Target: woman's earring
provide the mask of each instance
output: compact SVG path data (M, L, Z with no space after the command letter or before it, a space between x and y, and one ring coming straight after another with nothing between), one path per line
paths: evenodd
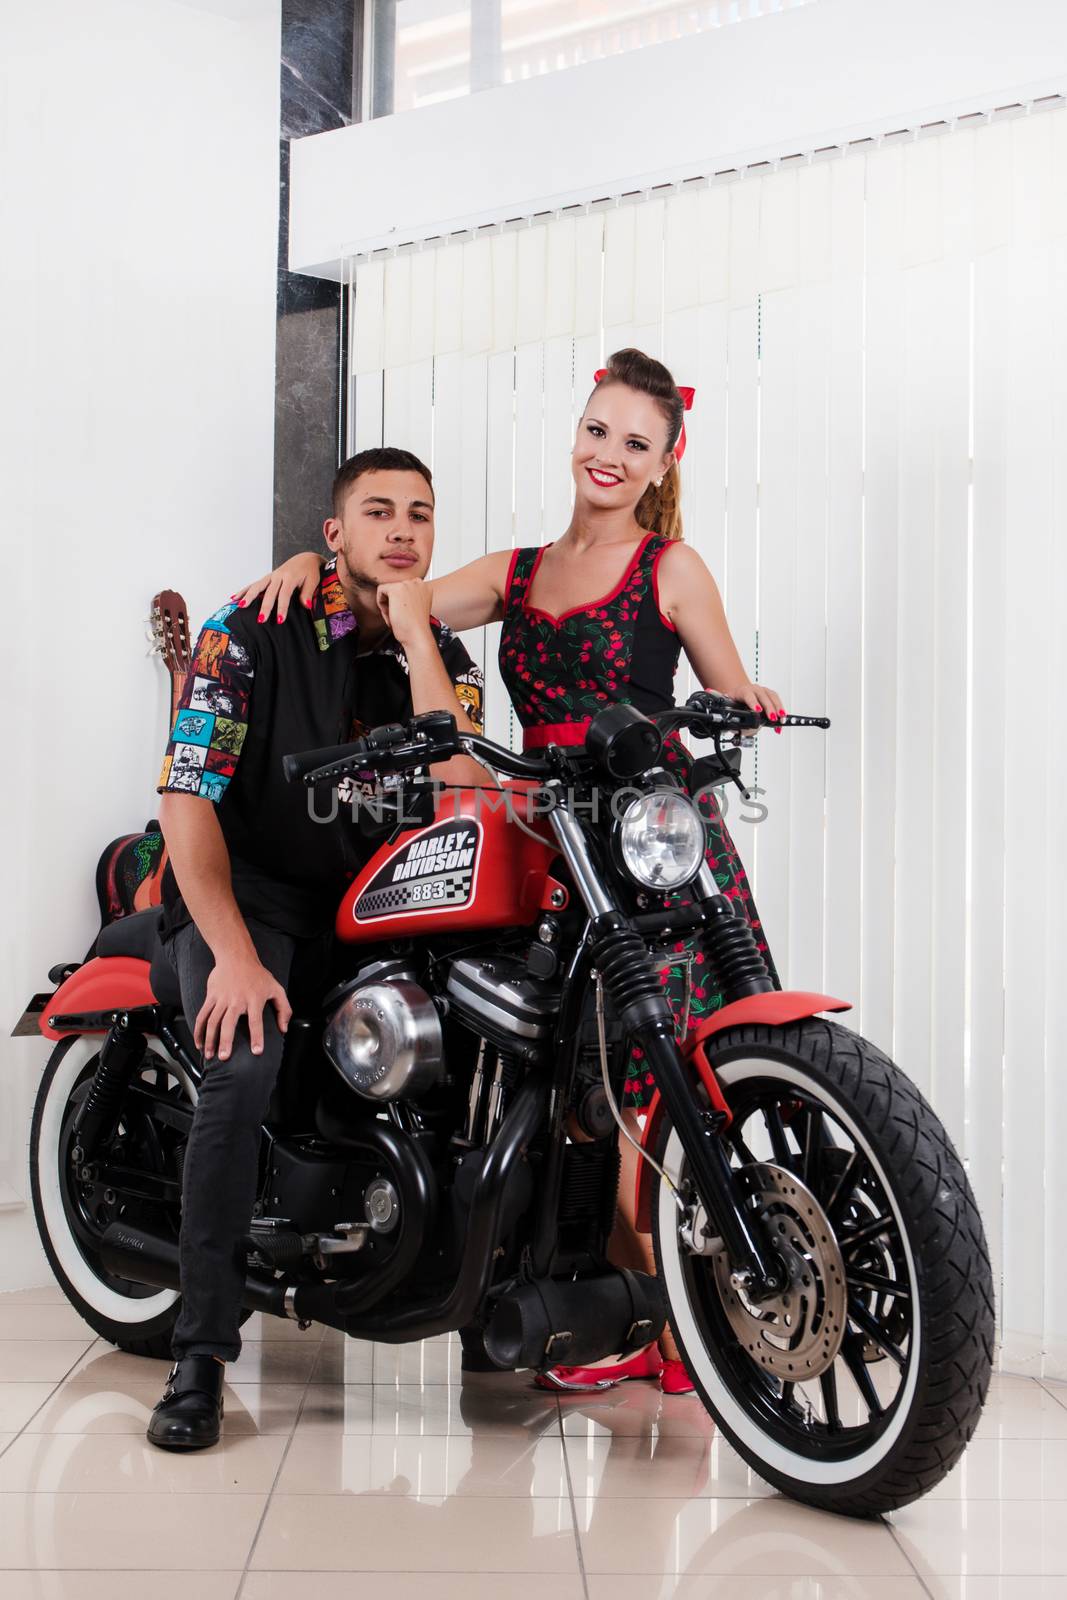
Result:
M663 478L661 477L654 480L655 487L660 488L662 485Z

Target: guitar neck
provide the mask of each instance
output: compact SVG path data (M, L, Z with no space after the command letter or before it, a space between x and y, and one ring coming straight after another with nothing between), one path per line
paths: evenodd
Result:
M181 671L170 665L171 694L170 715L165 737L169 737L170 732L174 725L177 715L182 694L189 676L188 671Z

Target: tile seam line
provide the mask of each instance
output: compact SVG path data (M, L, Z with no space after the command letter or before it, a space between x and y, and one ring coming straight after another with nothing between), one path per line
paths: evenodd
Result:
M428 1493L400 1496L385 1490L374 1492L343 1490L332 1491L301 1490L297 1491L276 1491L281 1499L390 1499L398 1503L459 1498L464 1501L497 1502L513 1500L554 1502L563 1498L562 1493L535 1494L520 1491L507 1494L478 1494ZM776 1498L775 1494L755 1496L743 1494L695 1496L679 1493L652 1496L658 1500L684 1500L686 1504L704 1504L719 1500L746 1504L752 1501L770 1501ZM643 1501L649 1497L645 1492L627 1494L574 1496L585 1500L602 1499L614 1501ZM381 1438L393 1443L405 1436L383 1435L347 1435L351 1439ZM131 1491L87 1490L39 1491L58 1493L125 1493ZM227 1493L233 1495L262 1493L266 1491L234 1490ZM999 1498L987 1497L985 1503L1002 1503ZM973 1497L967 1497L967 1503L978 1504L983 1502ZM0 1494L34 1492L0 1490ZM530 1452L525 1450L516 1462L521 1462ZM945 1498L944 1504L956 1504L961 1502ZM96 1437L131 1437L120 1435L96 1435ZM145 1493L170 1493L175 1491L159 1490ZM1059 1500L1042 1502L1046 1504L1062 1504ZM191 1490L190 1492L212 1492L207 1490ZM446 1436L458 1439L463 1436Z
M590 1594L578 1522L576 1501L570 1467L566 1432L564 1426L561 1400L556 1396L557 1422L568 1491L580 1579L584 1596L589 1600Z
M36 1488L0 1489L0 1502L6 1497L31 1494L94 1496L139 1494L146 1497L203 1494L227 1499L258 1498L266 1494L287 1501L301 1499L387 1500L405 1503L460 1499L491 1504L535 1500L555 1502L561 1495L532 1495L520 1492L505 1494L486 1493L457 1495L454 1491L397 1496L386 1489L376 1490L275 1491L259 1489L219 1489L209 1485L177 1490L170 1486L153 1489L102 1488L46 1489ZM589 1495L581 1498L609 1501L684 1500L686 1504L748 1504L754 1499L772 1501L776 1496L720 1495L698 1496L641 1493L625 1495ZM987 1498L983 1501L969 1496L966 1500L943 1498L939 1503L951 1505L968 1504L1027 1504L1027 1496L1009 1500ZM124 1440L137 1439L139 1434L71 1434L31 1435L36 1439L65 1438L103 1438ZM385 1438L395 1442L396 1435L347 1435L349 1439ZM1047 1500L1039 1503L1047 1505L1064 1505L1062 1500ZM280 1434L257 1436L278 1439ZM250 1434L236 1436L240 1438L258 1437Z
M879 1519L888 1530L896 1548L911 1568L916 1579L924 1593L929 1596L929 1600L937 1600L937 1597L918 1568L899 1538L895 1525L885 1517Z
M1043 1392L1051 1396L1060 1405L1067 1410L1067 1386L1064 1386L1064 1394L1062 1398L1056 1391L1056 1387L1052 1387L1041 1378L1036 1378L1036 1382Z
M241 1600L241 1598L261 1532L274 1497L276 1488L293 1442L308 1396L311 1385L310 1378L305 1381L302 1395L290 1428L273 1480L264 1500L263 1506L245 1558L240 1577L234 1592L233 1600Z
M457 1495L453 1492L415 1496L393 1496L387 1491L372 1492L358 1491L315 1491L283 1492L247 1489L219 1491L211 1487L199 1487L185 1491L169 1489L150 1490L130 1489L32 1489L0 1490L0 1499L33 1496L50 1496L54 1498L82 1498L108 1494L116 1497L131 1498L137 1495L147 1498L188 1494L224 1498L228 1501L278 1496L283 1501L294 1501L298 1499L372 1501L388 1500L392 1503L406 1504L425 1501L461 1500L485 1505L516 1500L556 1503L563 1498L562 1494L536 1495L517 1494L513 1495ZM954 1498L927 1495L913 1504L929 1503L945 1507L962 1506L1024 1505L1029 1504L1056 1507L1064 1506L1065 1501L1058 1499L1038 1501L1023 1496L1011 1499L990 1496L980 1497L971 1496ZM754 1497L725 1495L693 1497L663 1495L654 1498L684 1501L686 1505L708 1505L721 1502L732 1505L753 1503ZM599 1498L612 1503L629 1501L643 1504L649 1496L642 1495L582 1495L582 1500L595 1500ZM58 1434L54 1435L35 1435L34 1438L79 1438L88 1437L122 1439L138 1438L138 1435L96 1435ZM779 1497L772 1495L755 1497L755 1503L773 1503ZM1043 1576L1039 1573L1007 1573L1003 1576ZM877 1528L880 1519L875 1518L861 1525ZM798 1506L803 1503L782 1497L790 1506ZM883 1520L881 1525L892 1533L892 1525ZM6 1567L0 1561L0 1571L13 1570ZM1040 1443L1040 1440L1024 1440L1023 1443ZM281 1435L265 1435L266 1438L277 1438ZM996 1574L973 1574L980 1576L996 1576ZM951 1573L947 1576L962 1576L967 1575ZM1053 1573L1047 1575L1056 1577L1061 1574ZM758 1576L775 1575L755 1573ZM370 1436L347 1436L353 1438ZM184 1568L175 1570L197 1570Z
M96 1344L102 1342L98 1336L94 1336L68 1370L57 1380L48 1394L35 1409L0 1452L1 1458L27 1430L29 1426L52 1400L58 1391ZM33 1381L31 1380L9 1380L13 1381Z
M256 1568L252 1576L304 1576L319 1577L332 1574L343 1574L348 1576L421 1577L479 1577L483 1576L561 1578L570 1574L549 1569L443 1569L432 1571L415 1569L347 1568ZM1 1567L0 1573L97 1573L159 1576L171 1573L211 1575L220 1574L240 1574L241 1568L218 1565L204 1568L114 1567ZM671 1574L654 1574L646 1576L675 1576Z

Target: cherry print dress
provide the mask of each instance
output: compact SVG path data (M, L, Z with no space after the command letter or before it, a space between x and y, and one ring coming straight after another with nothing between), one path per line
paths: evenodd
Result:
M677 631L659 609L657 574L659 561L670 540L650 533L640 541L615 591L598 601L570 609L557 618L531 605L527 598L544 551L536 546L515 550L509 569L499 653L500 670L524 733L524 749L583 743L588 722L610 701L632 703L647 714L674 705L673 682L682 646ZM698 802L707 824L706 858L718 885L746 913L775 984L781 987L762 930L748 880L713 793L703 793ZM660 970L679 1032L685 1024L686 974L689 967L688 1027L694 1026L725 1002L713 983L695 939L678 942ZM624 1105L641 1109L650 1103L655 1085L635 1046L624 1088ZM664 739L664 762L688 789L693 758L676 731ZM684 890L672 902L687 904Z

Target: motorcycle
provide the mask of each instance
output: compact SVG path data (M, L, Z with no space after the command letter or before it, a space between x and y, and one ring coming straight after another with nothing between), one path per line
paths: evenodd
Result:
M917 1089L883 1052L832 1017L849 1003L824 994L775 989L748 920L719 889L704 857L705 830L693 787L737 783L742 750L765 716L706 691L662 714L609 705L588 727L585 744L521 754L458 729L447 711L376 729L350 745L286 756L286 776L314 794L377 785L385 836L342 896L335 927L347 969L316 1010L293 1018L263 1131L258 1196L242 1253L244 1310L334 1327L357 1339L402 1343L459 1330L465 1369L536 1370L633 1354L670 1324L701 1401L739 1454L777 1489L809 1505L869 1518L923 1495L950 1471L975 1429L989 1384L994 1336L993 1283L981 1218L947 1132ZM32 1198L42 1241L63 1292L97 1333L127 1351L165 1358L176 1318L183 1158L204 1066L183 1018L168 963L159 960L157 911L148 909L106 926L86 962L52 969L55 992L38 1003L40 1031L56 1043L37 1092L31 1135ZM626 1124L618 1103L634 1045L656 1085L640 1142L636 1220L653 1237L657 1277L608 1263ZM700 953L725 1004L681 1037L657 973L681 940ZM679 729L713 744L684 791L663 763L664 734ZM442 793L428 769L461 752L485 766L490 784ZM787 716L782 725L829 727L827 719Z

